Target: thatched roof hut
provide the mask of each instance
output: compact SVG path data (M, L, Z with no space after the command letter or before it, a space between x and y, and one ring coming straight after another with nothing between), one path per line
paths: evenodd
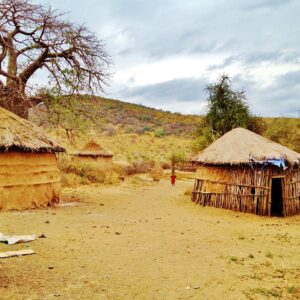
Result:
M21 209L50 205L54 202L58 202L61 176L57 164L55 152L65 152L65 149L35 125L0 107L0 210Z
M111 163L113 158L113 153L107 150L97 143L93 141L90 141L85 145L81 151L74 153L74 156L83 161L92 161L103 162L107 162Z
M193 193L193 201L199 204L231 209L239 211L256 213L260 215L290 215L300 213L300 154L288 148L269 140L243 128L237 128L227 133L209 146L193 159L193 163L197 166L196 178Z
M0 107L0 118L1 122L0 127L0 152L6 151L5 152L14 150L24 152L63 152L66 150L55 141L55 140L51 138L41 129L27 120L23 119L12 113Z

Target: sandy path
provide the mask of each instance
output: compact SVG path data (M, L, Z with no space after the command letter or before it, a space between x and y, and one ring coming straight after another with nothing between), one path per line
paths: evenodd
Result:
M44 233L48 238L38 240L26 245L22 244L11 246L0 244L0 251L20 249L28 246L36 251L37 255L0 260L0 299L210 299L267 299L272 298L297 299L300 295L300 217L295 217L284 219L265 218L210 208L201 208L193 204L188 197L182 194L193 182L180 180L174 189L166 180L159 183L147 183L143 186L126 183L116 187L82 187L72 191L65 191L65 200L78 199L85 202L77 206L19 212L1 213L0 218L1 232L9 234Z

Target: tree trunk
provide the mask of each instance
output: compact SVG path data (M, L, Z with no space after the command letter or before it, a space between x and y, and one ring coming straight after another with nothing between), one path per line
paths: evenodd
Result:
M20 93L18 88L5 86L0 92L0 106L12 112L25 119L28 119L28 104L26 100L25 96Z
M8 62L7 71L6 86L2 81L0 87L0 106L12 112L25 119L28 119L28 102L25 93L25 87L26 83L21 81L21 79L17 77L17 69L18 71L17 62L17 53L13 43L13 39L18 30L14 30L5 40L8 47Z

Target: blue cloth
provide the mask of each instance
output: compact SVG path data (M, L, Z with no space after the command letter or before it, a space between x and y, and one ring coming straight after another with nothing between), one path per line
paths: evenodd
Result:
M271 164L279 167L286 168L286 164L284 159L274 159L270 160L267 160L265 161Z
M263 166L272 165L282 168L285 170L287 167L285 160L283 158L279 159L268 159L260 161L253 158L250 158L249 161L252 166L252 163L263 165Z

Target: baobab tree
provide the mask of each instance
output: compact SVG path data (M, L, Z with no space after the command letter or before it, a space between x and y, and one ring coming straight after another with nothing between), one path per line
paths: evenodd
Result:
M5 108L25 118L27 117L29 108L43 101L42 97L37 96L33 88L31 79L40 69L48 73L49 85L61 94L86 93L101 91L109 78L108 68L110 63L110 59L104 48L103 41L98 39L86 26L73 23L68 20L65 14L46 6L34 4L27 0L0 0L0 106Z

